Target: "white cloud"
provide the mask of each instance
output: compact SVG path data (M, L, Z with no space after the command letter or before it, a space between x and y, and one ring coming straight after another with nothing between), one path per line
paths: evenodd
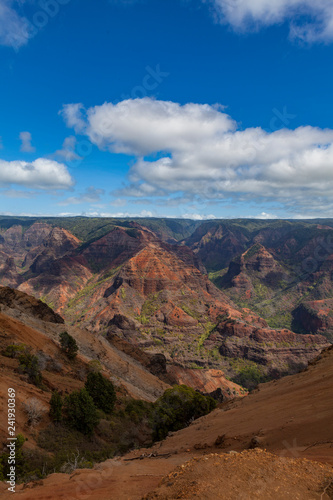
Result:
M64 106L62 113L68 126L74 128L77 133L85 133L95 145L101 148L106 148L117 153L122 153L138 155L145 155L160 151L175 150L183 151L188 149L194 144L203 143L214 134L217 138L222 134L235 128L235 122L227 115L208 105L188 104L181 106L175 102L153 100L149 98L125 100L116 104L108 103L88 109L86 121L84 117L84 111L81 104L71 104Z
M261 212L261 213L257 215L254 217L253 218L258 219L270 220L271 219L278 219L278 215L277 217L276 215L264 212ZM252 218L252 217L250 217L248 218Z
M76 133L80 133L84 130L86 125L84 113L84 107L82 103L78 103L74 104L69 104L64 106L62 110L59 111L59 114L65 119L67 126L74 129Z
M91 186L87 188L86 188L84 193L82 193L76 197L70 197L58 203L58 205L62 205L64 206L72 204L91 203L96 203L101 200L101 195L105 194L105 189L99 189L92 186Z
M25 152L35 152L35 147L33 147L31 143L32 139L31 133L27 131L25 131L20 133L19 137L21 141L21 144L20 151Z
M203 220L209 220L216 219L216 216L212 214L206 215L199 214L195 213L187 213L180 216L184 219Z
M331 42L333 39L333 0L224 0L210 0L215 7L219 20L223 23L228 23L237 31L252 31L257 30L262 27L278 24L288 21L290 26L290 38L297 39L310 43L319 41L326 42Z
M77 144L77 140L75 136L70 136L66 138L65 139L61 149L57 150L52 156L54 158L60 158L64 161L69 162L82 159L75 151L76 146Z
M13 7L15 4L14 0L0 0L0 45L8 46L17 49L26 44L32 35L31 29L29 28L29 24L26 18L18 14Z
M69 189L74 183L74 182L65 165L45 158L40 158L30 163L23 161L10 161L0 160L0 185L19 185L36 189Z
M316 198L324 199L322 206L333 196L333 130L307 126L294 129L283 129L269 133L260 128L237 129L237 123L227 114L215 106L192 104L183 105L145 98L124 101L115 105L107 103L87 110L85 121L78 117L81 132L87 134L91 140L101 148L107 148L111 151L136 155L137 160L130 170L130 185L117 192L116 196L142 197L180 195L189 197L196 196L206 200L275 200L287 207L306 208L315 203ZM71 124L77 127L73 115L70 110ZM70 108L65 107L64 115Z

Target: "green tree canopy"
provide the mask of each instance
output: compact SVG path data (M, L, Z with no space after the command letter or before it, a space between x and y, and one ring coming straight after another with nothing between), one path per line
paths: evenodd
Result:
M85 382L85 387L97 407L102 410L106 413L111 413L114 407L116 399L116 394L114 386L112 382L104 377L101 373L97 372L92 372L88 374L86 384Z

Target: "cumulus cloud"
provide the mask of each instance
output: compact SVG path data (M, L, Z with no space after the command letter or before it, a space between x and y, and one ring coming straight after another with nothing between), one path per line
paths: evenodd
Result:
M196 143L203 143L214 134L217 138L222 134L235 128L235 123L229 116L209 105L187 104L183 106L173 102L153 100L149 98L129 99L116 104L108 103L90 108L86 112L81 104L70 104L63 107L62 113L68 127L73 127L77 133L86 133L92 142L102 149L107 148L112 152L139 155L145 155L161 151L177 150L181 151L186 150Z
M15 2L14 0L0 0L0 45L8 46L17 49L26 44L32 35L32 32L29 26L28 20L24 17L18 14L14 8Z
M91 187L86 188L84 193L82 193L75 197L70 197L58 203L60 205L80 204L83 203L96 203L101 200L101 196L105 193L105 189L99 189L92 186L89 186Z
M130 184L117 192L116 196L146 197L157 196L196 196L208 200L222 200L239 199L243 201L263 199L277 201L287 206L307 206L312 198L320 197L327 199L333 195L333 130L307 126L294 129L283 129L268 133L259 127L240 130L235 121L218 106L191 104L181 105L176 103L145 98L124 101L114 105L108 103L82 111L77 122L73 121L72 105L64 107L64 117L69 110L70 122L102 149L136 156L137 160L130 170Z
M290 26L290 37L294 39L299 39L306 42L331 42L333 39L333 0L221 0L207 0L214 5L219 20L223 23L228 23L237 31L243 32L257 30L262 27L288 22Z
M0 186L9 185L19 185L36 189L67 189L73 186L74 182L65 165L45 158L39 158L32 162L18 161L10 161L0 160Z
M32 139L31 133L27 131L20 133L19 137L21 141L21 144L20 151L25 152L35 152L35 147L33 147L31 143Z

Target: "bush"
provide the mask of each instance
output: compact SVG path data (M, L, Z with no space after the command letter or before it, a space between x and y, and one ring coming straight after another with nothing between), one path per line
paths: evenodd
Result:
M232 381L250 390L255 389L258 385L260 383L266 382L268 379L257 366L251 366L246 366L241 368L237 374L232 379Z
M12 358L16 358L26 350L26 348L25 344L11 344L13 345L8 345L5 350L2 351L2 355L6 357Z
M154 439L164 439L167 435L169 431L177 431L188 425L193 420L207 414L216 407L216 401L210 397L202 395L191 388L184 385L179 385L167 390L156 402L152 413L154 437Z
M27 414L28 418L28 424L32 426L33 426L39 422L42 418L44 414L47 411L46 408L41 401L36 398L31 398L24 402L22 404L23 409L26 414Z
M94 372L99 372L101 371L103 367L101 362L97 359L92 359L94 360L89 361L88 365L89 369L89 371Z
M51 419L55 422L60 422L62 419L62 413L63 401L61 396L56 390L54 393L53 391L50 401L50 409L49 414Z
M25 352L19 356L19 372L27 374L30 382L39 387L42 382L42 376L39 367L39 362L37 357L29 352Z
M85 387L87 391L92 398L95 404L98 408L102 410L106 413L111 413L114 407L116 399L116 394L114 386L112 382L104 377L101 373L97 372L92 372L88 374L86 384L85 382Z
M141 422L147 419L151 414L152 410L154 406L153 404L145 401L132 399L127 404L125 408L125 414L129 416L132 422L137 423Z
M75 391L65 398L64 408L66 413L66 420L69 425L84 434L91 435L99 421L96 407L92 398L89 394L87 390L84 388L79 391Z
M76 342L74 338L66 332L64 332L60 334L60 342L62 350L64 351L69 359L74 359L76 356L78 351L78 347Z

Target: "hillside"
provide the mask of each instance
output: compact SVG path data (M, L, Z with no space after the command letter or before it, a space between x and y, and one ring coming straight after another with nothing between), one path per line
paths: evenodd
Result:
M73 476L55 474L44 480L18 488L18 497L24 500L37 499L70 498L84 491L99 500L113 498L135 500L149 494L148 498L195 498L194 492L200 498L214 499L219 486L224 488L226 500L236 500L242 492L249 498L266 499L279 499L288 498L290 493L293 498L328 499L332 497L333 461L332 407L333 387L333 349L329 348L304 372L262 385L246 398L225 404L210 414L195 421L187 428L176 433L148 450L138 450L120 459L108 461L91 471L79 470ZM142 460L131 460L142 455ZM3 498L10 497L4 493Z

